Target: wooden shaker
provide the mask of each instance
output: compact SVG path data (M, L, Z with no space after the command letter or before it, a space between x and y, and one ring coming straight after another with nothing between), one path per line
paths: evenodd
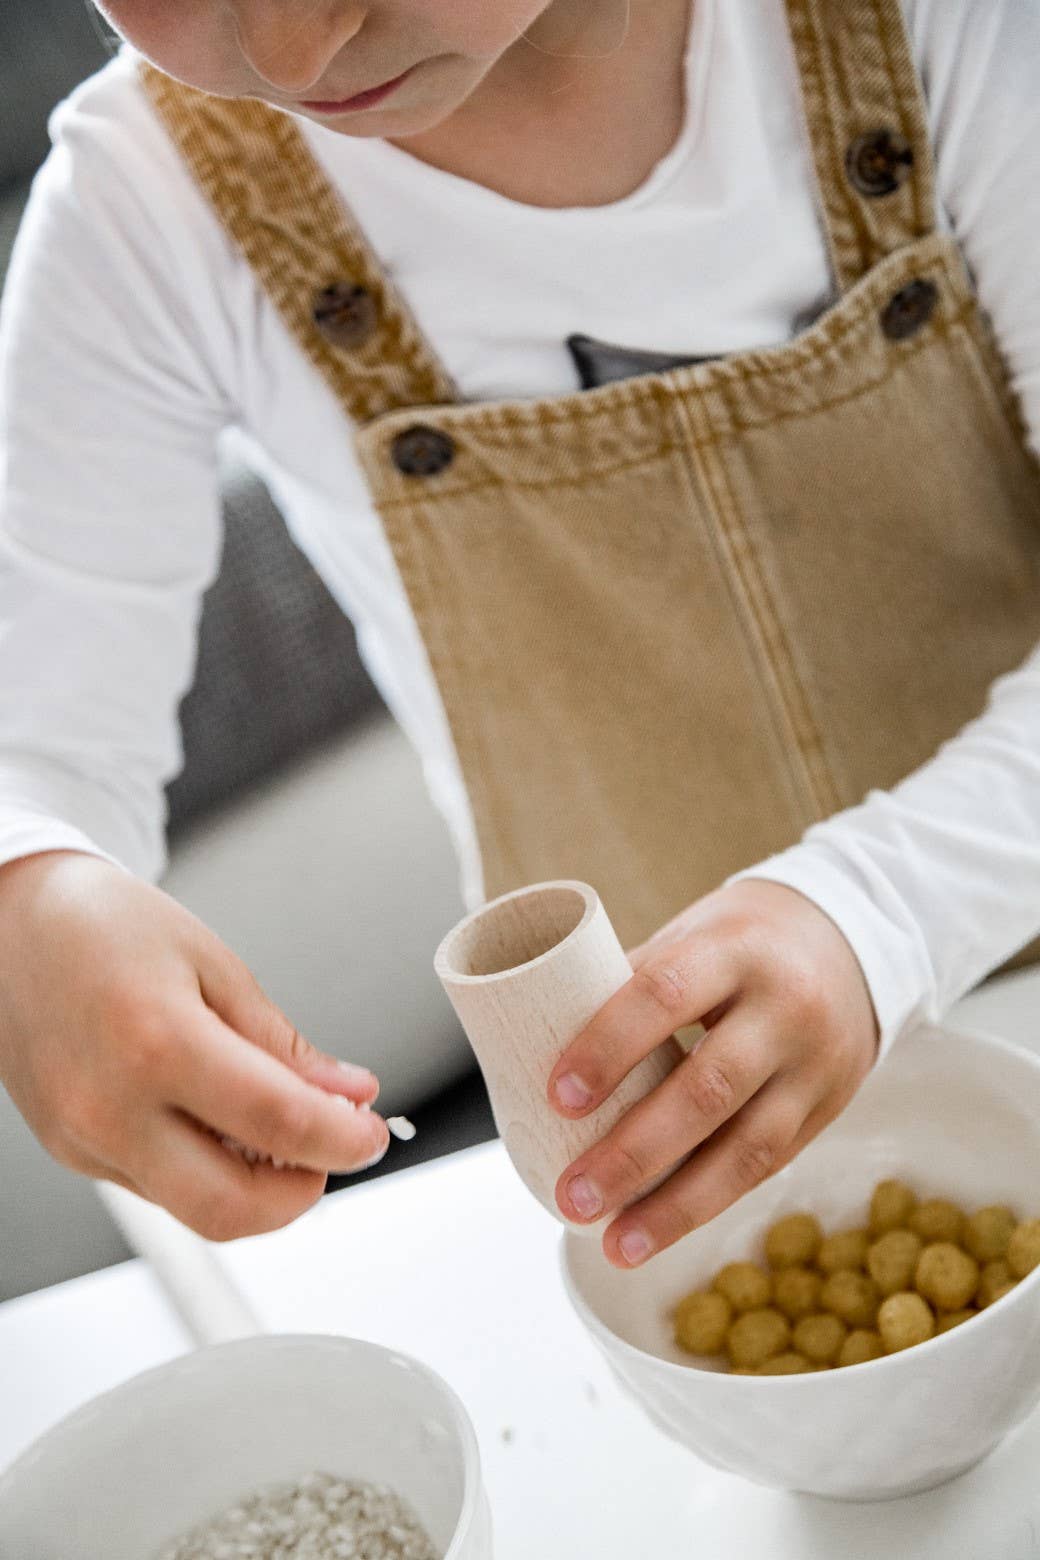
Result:
M435 957L435 969L471 1043L487 1084L496 1124L516 1170L542 1206L563 1222L555 1197L555 1184L566 1167L604 1136L628 1109L667 1077L683 1053L672 1039L646 1058L595 1113L577 1122L558 1116L548 1103L547 1082L555 1062L610 997L631 978L632 968L597 893L580 881L555 881L530 886L500 896L464 919L442 940ZM598 1231L605 1221L597 1225L569 1227Z

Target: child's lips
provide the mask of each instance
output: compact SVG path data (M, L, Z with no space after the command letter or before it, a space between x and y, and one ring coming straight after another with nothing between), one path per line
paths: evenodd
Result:
M303 100L301 106L315 111L328 113L351 111L368 107L382 101L398 88L412 72L415 67L411 67L398 76L373 88L361 92L349 98L334 100Z

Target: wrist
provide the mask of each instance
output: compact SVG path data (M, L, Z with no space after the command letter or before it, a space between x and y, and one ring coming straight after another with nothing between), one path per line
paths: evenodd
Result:
M69 863L78 860L93 860L102 865L109 864L106 860L89 852L62 848L42 850L12 859L0 865L0 902L6 905L17 899L23 899L66 869Z

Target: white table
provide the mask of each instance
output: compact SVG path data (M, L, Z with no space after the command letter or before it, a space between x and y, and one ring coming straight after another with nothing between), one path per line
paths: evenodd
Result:
M7 1465L44 1430L89 1399L140 1372L189 1351L195 1344L152 1271L138 1259L0 1305L0 1469Z
M340 1332L392 1345L424 1359L447 1378L463 1398L476 1425L496 1527L496 1560L627 1560L644 1554L658 1560L836 1560L905 1560L1035 1560L1040 1554L1040 1413L977 1470L939 1491L881 1507L830 1503L759 1489L708 1469L662 1435L623 1396L566 1302L557 1268L558 1226L529 1198L495 1144L336 1194L287 1231L207 1249L199 1283L213 1272L215 1311L226 1319L231 1296L263 1330ZM960 1021L1033 1042L1036 976L973 999ZM164 1348L174 1353L184 1342L167 1312ZM41 1334L49 1336L62 1321L41 1312ZM6 1308L0 1308L0 1359L5 1351ZM48 1297L24 1301L26 1315Z

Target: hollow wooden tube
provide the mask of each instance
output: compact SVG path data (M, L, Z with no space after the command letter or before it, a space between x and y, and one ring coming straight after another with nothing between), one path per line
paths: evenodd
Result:
M579 880L536 884L501 896L459 922L438 946L434 967L473 1047L486 1082L498 1130L517 1172L544 1207L562 1221L555 1197L556 1182L566 1167L604 1136L635 1102L662 1082L682 1055L673 1039L642 1061L598 1110L577 1122L557 1116L547 1099L547 1079L560 1056L606 1002L632 975L632 968L597 893Z

